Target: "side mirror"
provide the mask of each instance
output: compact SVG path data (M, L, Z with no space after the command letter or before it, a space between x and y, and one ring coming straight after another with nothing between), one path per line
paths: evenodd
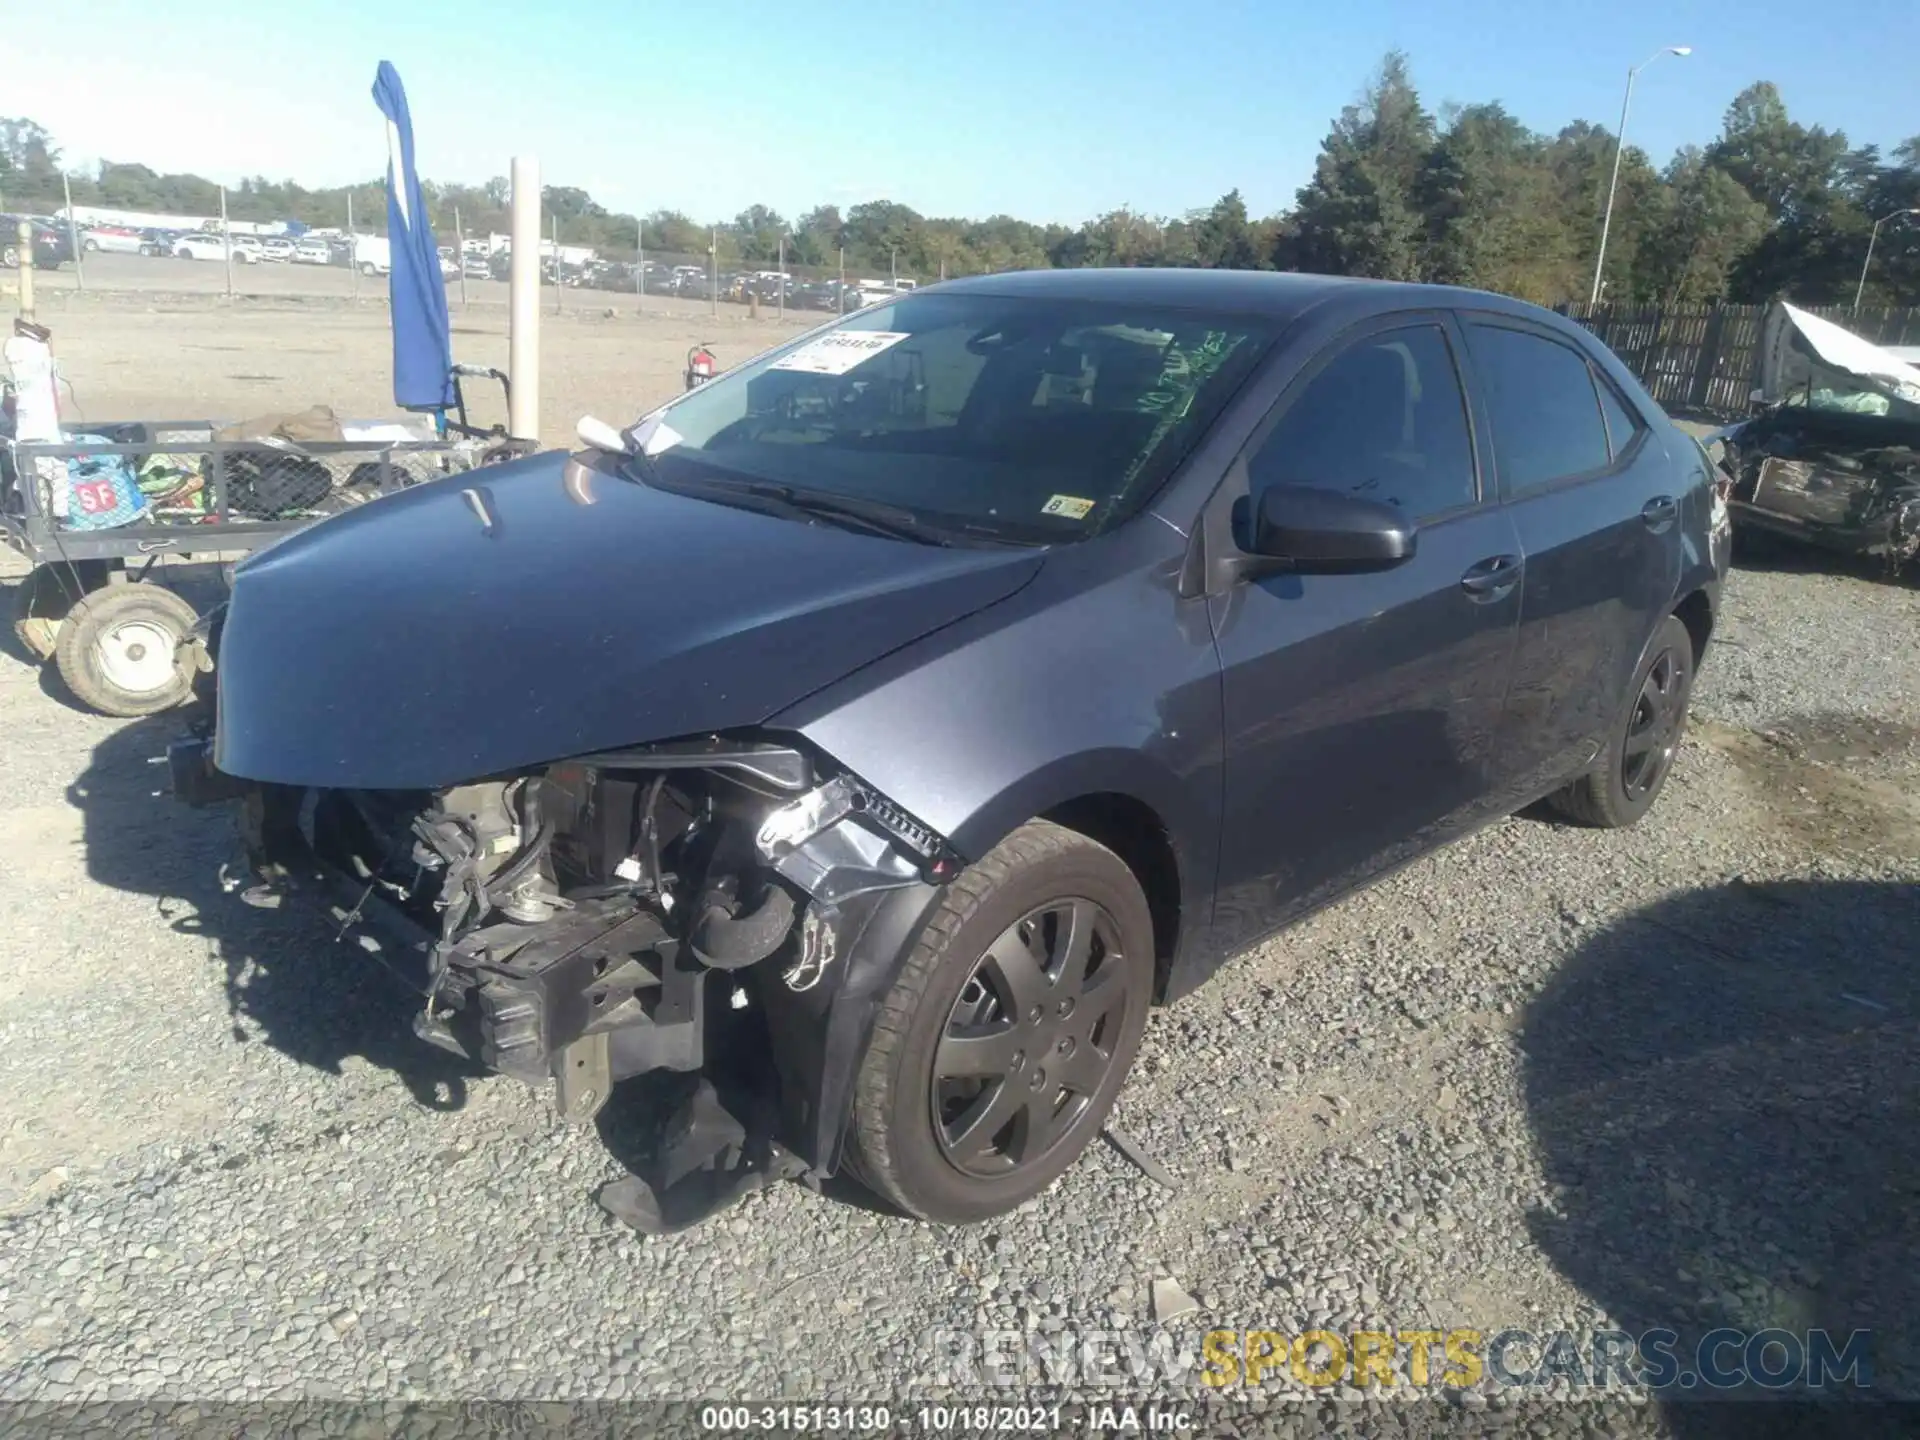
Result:
M1392 568L1415 555L1417 526L1397 507L1383 502L1307 486L1270 486L1260 494L1253 516L1250 551L1253 555L1286 563L1295 573L1355 573Z

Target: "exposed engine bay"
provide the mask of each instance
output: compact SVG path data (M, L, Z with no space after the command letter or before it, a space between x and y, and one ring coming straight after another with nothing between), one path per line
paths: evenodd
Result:
M1734 481L1732 500L1742 519L1810 542L1857 553L1883 556L1894 569L1920 554L1920 420L1904 424L1890 419L1786 407L1748 423L1723 440Z
M712 1057L730 1073L706 1077L674 1128L681 1144L656 1177L636 1177L623 1217L647 1230L679 1228L746 1183L833 1170L838 1136L820 1122L833 1107L817 1093L825 1022L844 955L887 893L944 884L961 866L942 838L850 774L790 744L714 736L610 752L431 792L301 788L236 781L212 768L205 738L178 740L170 753L176 791L192 801L237 799L245 857L227 868L228 887L265 909L298 899L323 912L338 938L391 968L424 998L413 1027L421 1039L536 1087L553 1080L556 1109L570 1123L592 1120L617 1081L652 1070L703 1072ZM750 1043L709 1041L719 1025L761 1027ZM671 1196L693 1176L697 1196Z

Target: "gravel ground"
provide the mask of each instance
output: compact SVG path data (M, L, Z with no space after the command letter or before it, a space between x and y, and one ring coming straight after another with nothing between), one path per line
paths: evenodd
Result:
M781 1186L683 1236L646 1240L602 1216L590 1196L631 1154L659 1092L639 1081L588 1131L566 1130L518 1083L453 1069L407 1034L405 994L300 925L222 901L211 878L231 846L225 818L177 811L151 764L174 725L84 716L15 656L0 664L0 1398L977 1396L986 1384L951 1333L1111 1330L1195 1363L1202 1329L1604 1327L1872 1329L1875 1388L1920 1397L1920 1082L1911 940L1920 912L1920 591L1836 564L1780 562L1737 572L1696 702L1697 722L1658 810L1634 832L1600 835L1525 816L1498 823L1237 960L1200 993L1157 1015L1115 1121L1175 1175L1168 1191L1103 1144L1037 1203L992 1225L943 1231L877 1213L852 1194ZM1175 1279L1201 1308L1157 1331L1149 1295L1157 1279ZM1195 1369L1163 1365L1125 1385L1127 1393L1199 1394ZM1704 1411L1679 1407L1605 1428L1692 1432Z

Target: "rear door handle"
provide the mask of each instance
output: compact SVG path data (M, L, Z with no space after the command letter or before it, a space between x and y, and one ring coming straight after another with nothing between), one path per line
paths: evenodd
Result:
M1460 580L1461 587L1472 598L1479 601L1488 601L1500 598L1507 594L1521 578L1522 563L1518 556L1498 555L1479 561L1467 570Z
M1673 497L1659 496L1647 502L1642 508L1641 517L1645 524L1656 533L1660 533L1672 525L1678 517L1678 503Z

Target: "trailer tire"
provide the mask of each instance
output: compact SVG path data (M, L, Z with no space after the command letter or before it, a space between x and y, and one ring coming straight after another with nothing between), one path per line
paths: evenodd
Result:
M60 628L55 657L62 678L76 700L99 713L117 717L134 717L158 713L187 701L192 695L193 665L177 648L198 619L192 606L178 595L156 584L113 585L84 596L71 610Z
M78 598L107 584L107 566L101 561L78 561L69 566L44 565L37 567L15 587L13 601L13 629L16 640L34 662L42 663L54 657L59 630Z

